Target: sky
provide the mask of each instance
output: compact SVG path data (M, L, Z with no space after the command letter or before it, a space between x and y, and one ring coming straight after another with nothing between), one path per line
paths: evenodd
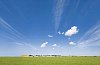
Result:
M99 55L100 57L100 51L99 53L100 47L100 0L0 0L0 56L18 56L26 54L26 55L30 54L37 55L35 54L46 55L50 54L65 55L87 55L91 56L92 55Z

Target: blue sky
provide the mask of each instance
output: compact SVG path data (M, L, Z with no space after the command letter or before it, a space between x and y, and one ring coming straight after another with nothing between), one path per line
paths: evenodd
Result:
M0 0L0 56L18 56L24 54L52 54L71 55L100 55L100 51L99 53L100 47L100 5L100 0Z

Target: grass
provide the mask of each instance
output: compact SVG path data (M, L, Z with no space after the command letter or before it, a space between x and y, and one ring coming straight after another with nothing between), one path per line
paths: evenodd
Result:
M0 57L0 65L100 65L100 57Z

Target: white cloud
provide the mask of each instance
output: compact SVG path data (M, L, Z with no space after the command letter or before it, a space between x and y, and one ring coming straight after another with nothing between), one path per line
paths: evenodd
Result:
M56 44L51 45L55 47L58 45Z
M58 34L62 34L59 30L58 33Z
M70 30L69 28L69 30L65 32L65 36L71 36L78 33L79 31L79 29L77 29L77 26L73 26L73 28L72 26Z
M48 35L49 38L50 36L50 38L54 36L50 35Z
M64 33L65 32L62 32L62 36Z
M48 42L44 42L40 47L45 48L43 47L47 47L45 46L49 43Z
M76 43L75 43L71 41L70 43L69 41L69 45L76 45Z

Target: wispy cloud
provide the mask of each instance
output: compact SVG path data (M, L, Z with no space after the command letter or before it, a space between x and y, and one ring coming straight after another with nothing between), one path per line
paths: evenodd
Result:
M20 45L23 46L24 44L23 43L15 42L16 45Z
M26 48L29 48L31 50L36 50L36 49L32 44L25 42L13 42L17 45L22 46Z
M79 31L79 29L77 29L77 26L72 26L74 27L70 27L72 28L70 29L65 32L65 36L71 36L78 33Z
M31 50L36 49L31 43L24 43L25 45L26 46L30 48Z
M56 33L58 29L60 24L62 13L63 15L64 6L65 0L56 0L56 5L54 7L54 17L55 27Z
M54 37L52 35L48 35L49 39L50 38Z
M42 43L40 47L42 48L47 47L45 46L49 43L48 42L44 42L43 45Z
M78 42L78 46L82 47L91 46L100 46L99 42L100 44L100 20L99 22L87 31L84 35Z

